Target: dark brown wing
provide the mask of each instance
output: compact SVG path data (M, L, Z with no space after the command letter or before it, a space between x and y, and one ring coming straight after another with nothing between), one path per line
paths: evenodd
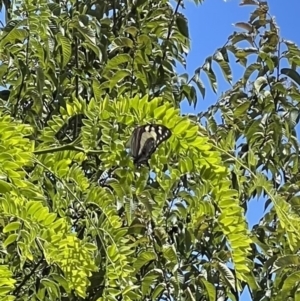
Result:
M131 142L131 149L132 155L134 159L134 163L138 165L147 164L151 156L162 142L166 140L171 137L171 132L168 128L163 125L157 124L148 124L150 125L145 125L137 127L134 131L132 135Z

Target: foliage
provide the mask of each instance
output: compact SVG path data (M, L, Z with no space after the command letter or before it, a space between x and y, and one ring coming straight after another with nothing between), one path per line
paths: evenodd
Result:
M249 21L237 23L245 32L235 34L199 67L191 78L186 74L178 75L175 68L178 63L185 66L190 41L187 20L182 13L184 2L178 1L173 9L169 1L148 0L131 2L110 0L89 2L83 1L57 2L28 0L19 2L0 2L7 10L7 23L0 33L0 128L1 155L0 202L1 247L0 262L0 300L144 300L212 300L230 298L234 301L247 284L254 300L269 296L276 300L288 297L296 299L299 274L296 270L299 264L296 255L299 247L298 185L298 144L295 128L298 122L299 76L297 69L300 51L294 43L280 39L277 25L269 15L267 3L245 0L244 4L255 5ZM146 167L136 169L125 147L134 127L148 122L162 123L172 130L172 137L157 150L150 160L150 170ZM205 72L213 90L217 92L217 74L214 69L216 63L230 85L233 78L229 61L232 56L245 68L245 74L207 111L195 116L182 116L179 109L183 98L196 107L198 93L205 97L205 88L200 78ZM271 209L249 233L245 217L248 202L263 195L266 199L266 207ZM239 47L239 42L249 42L251 47ZM222 121L218 125L216 113L221 113Z
M282 39L279 34L279 29L273 18L269 16L267 2L243 1L243 5L250 4L255 7L248 22L239 22L235 25L243 30L230 36L226 44L216 52L221 60L221 53L225 62L232 54L236 61L245 68L242 78L233 85L231 89L222 95L217 103L197 116L197 121L206 123L207 132L218 145L217 149L222 150L224 160L231 167L232 181L232 187L238 190L240 203L246 211L249 201L253 202L255 198L265 202L265 214L251 232L251 237L253 242L251 260L252 272L248 276L248 281L241 286L247 285L251 293L253 301L272 296L272 300L281 300L288 297L290 301L299 298L297 290L298 286L297 273L297 264L291 266L288 258L292 258L298 251L300 245L299 230L300 221L298 205L299 169L299 144L297 136L297 126L299 122L299 94L300 77L298 72L300 50L293 42ZM222 115L222 122L218 125L216 119L217 114ZM248 47L240 47L247 43Z

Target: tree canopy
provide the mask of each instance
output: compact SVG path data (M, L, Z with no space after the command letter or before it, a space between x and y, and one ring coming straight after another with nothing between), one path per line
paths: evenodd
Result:
M243 0L240 4L254 7L249 19L235 24L240 31L234 33L190 75L177 73L177 65L185 67L190 45L188 21L184 14L184 1L148 0L126 1L121 0L67 1L28 0L24 1L0 1L0 8L7 16L0 32L0 241L0 296L3 301L22 300L81 300L90 301L113 300L238 300L245 289L249 290L252 300L300 300L299 283L298 250L300 246L299 147L296 128L299 122L300 50L296 44L283 38L266 2ZM164 124L173 132L171 138L159 147L149 161L149 166L136 167L126 147L135 126L149 123ZM185 115L179 109L185 99L193 107L205 95L206 88L216 92L216 101L207 111ZM265 203L266 212L251 230L246 219L248 204L255 199ZM218 92L218 69L230 86L229 91ZM243 76L233 83L232 67L236 63L244 68ZM204 87L203 76L208 78L211 87ZM195 5L201 4L202 0L194 0Z

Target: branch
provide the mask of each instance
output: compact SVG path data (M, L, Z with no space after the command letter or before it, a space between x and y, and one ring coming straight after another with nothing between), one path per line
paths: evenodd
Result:
M165 41L166 41L167 43L170 38L172 30L173 22L174 24L175 17L178 12L179 8L180 5L182 0L178 0L177 5L175 9L170 23L168 29L167 37ZM162 61L164 61L166 56L166 47L165 50L163 53Z
M15 296L19 296L17 295L19 294L21 289L32 276L35 272L39 266L43 261L44 260L44 256L42 256L40 260L36 263L30 273L26 275L25 276L23 280L21 282L16 288L13 292L14 297Z
M80 147L75 146L71 144L67 144L69 145L65 145L53 148L44 149L33 151L34 154L37 155L49 153L51 153L68 150L72 150L82 152L88 154L96 154L101 152L101 150L91 150L87 151Z
M166 57L167 49L167 44L171 36L172 28L175 18L176 14L178 13L179 7L182 1L183 0L178 0L177 4L175 9L168 27L168 30L166 39L164 41L166 46L165 46L163 50L163 54L161 62L161 66ZM155 82L150 88L149 86L149 90L154 89L155 86L157 82L157 78ZM154 60L153 69L156 69L156 63ZM155 91L154 93L154 97L158 96Z
M160 255L157 249L156 250L155 242L155 238L153 234L151 233L149 236L150 239L153 245L153 249L158 259L158 261L157 262L161 269L163 273L164 282L165 282L167 290L166 295L166 300L170 301L172 300L172 296L171 291L169 285L170 281L168 280L166 275L167 271L165 268L165 267L161 261L159 259ZM162 297L164 293L164 291L163 290L159 299L162 299Z

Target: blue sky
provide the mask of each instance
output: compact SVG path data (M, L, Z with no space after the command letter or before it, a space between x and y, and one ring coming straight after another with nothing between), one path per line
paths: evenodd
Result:
M239 22L247 22L251 13L254 9L254 6L239 6L239 0L229 0L226 2L222 0L205 0L204 4L197 6L191 1L185 1L186 8L183 12L188 18L191 41L191 50L187 58L187 68L185 72L192 76L195 69L202 65L206 57L212 55L216 49L224 45L229 35L236 31L241 31L231 24ZM270 14L275 17L277 24L280 28L280 34L282 38L293 41L300 46L299 15L300 17L300 0L288 0L284 1L276 0L269 0ZM214 94L210 88L205 76L201 76L206 87L206 95L204 101L199 94L196 110L188 107L187 102L183 104L182 108L184 112L198 113L205 110L217 100L220 94L230 88L229 84L224 80L220 72L215 68L218 80L218 95ZM250 227L257 223L262 213L262 205L255 200L250 203L250 207L254 207L255 210L250 211L247 217ZM243 69L236 63L233 60L229 62L233 72L233 79L238 80ZM180 72L184 72L182 68L178 68Z
M191 41L191 50L187 59L187 68L186 72L192 77L195 69L202 65L206 57L213 54L216 49L224 45L229 35L236 31L241 31L231 24L239 22L247 22L250 16L250 13L254 10L254 6L239 6L239 0L229 0L226 2L222 0L205 0L204 4L197 6L192 2L194 0L184 1L186 9L183 12L188 19ZM275 17L277 24L280 28L280 34L282 38L293 41L299 46L300 44L299 18L300 14L300 0L269 0L270 14ZM205 110L216 101L221 93L229 89L229 86L223 78L220 72L216 72L219 86L217 95L213 93L209 86L205 76L201 76L206 87L206 96L203 101L199 94L196 110L189 108L186 102L182 107L184 112L198 113ZM264 200L252 200L248 205L247 220L249 224L249 228L258 223L264 212ZM234 61L229 61L233 72L233 79L236 80L240 77L243 68L239 67ZM251 300L246 290L241 297L241 301L247 301ZM178 68L180 72L184 72L182 68Z
M242 21L245 22L249 19L250 13L254 8L254 6L239 6L239 0L229 0L226 2L222 0L205 0L204 4L196 6L192 0L184 1L186 9L182 12L188 17L191 40L191 50L187 59L187 71L191 77L196 68L202 65L206 57L212 54L218 48L226 42L228 36L234 31L240 31L231 24ZM294 42L300 46L299 18L300 14L300 0L269 0L270 11L271 15L275 16L277 23L280 28L281 37ZM219 86L218 95L213 94L204 76L203 78L206 88L206 96L203 101L199 94L197 107L195 111L190 108L185 104L182 107L183 111L197 113L207 109L212 104L216 101L221 92L229 89L229 85L223 80L221 75L217 72ZM263 213L264 201L253 200L249 203L248 208L247 218L250 228L259 221ZM243 69L232 61L231 65L233 72L233 80L238 79ZM251 299L246 291L242 296L241 301L247 301ZM0 21L4 20L3 11L0 15Z

